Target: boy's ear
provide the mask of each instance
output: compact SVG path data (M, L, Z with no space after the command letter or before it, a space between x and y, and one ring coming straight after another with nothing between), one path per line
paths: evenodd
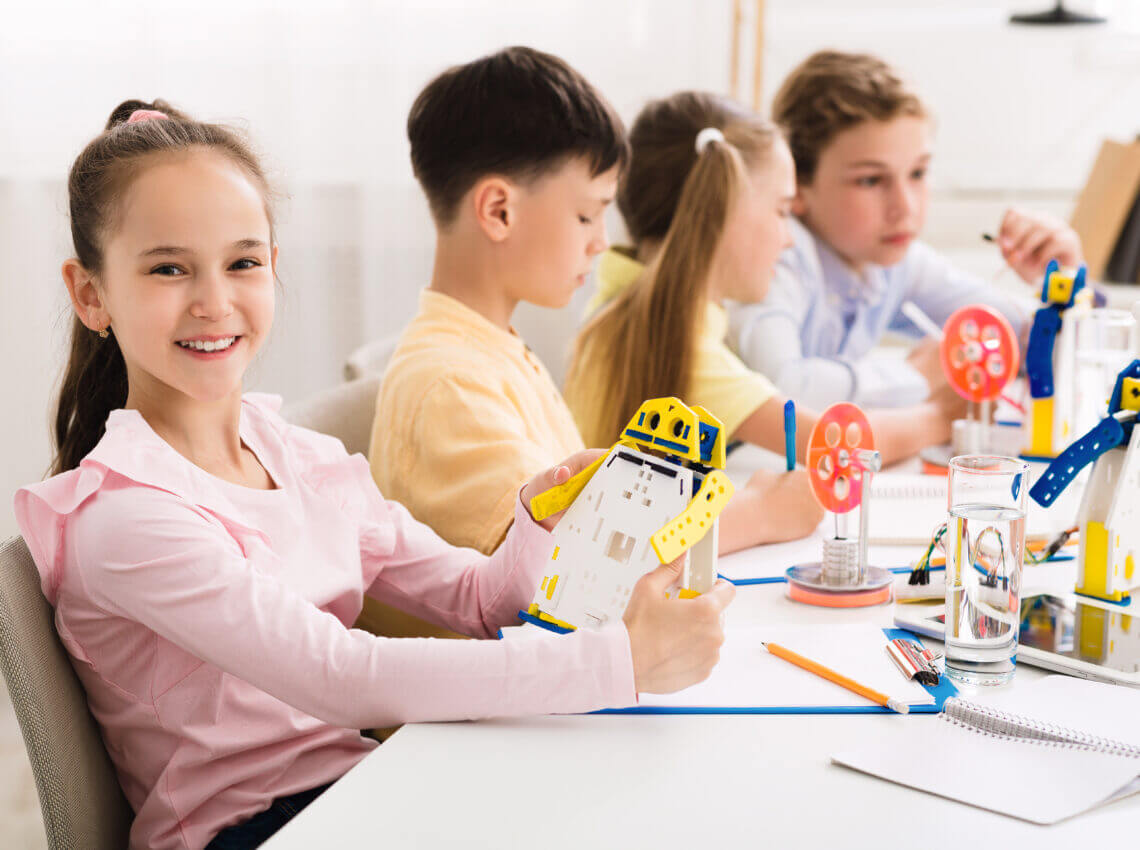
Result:
M516 212L517 189L510 181L498 176L489 176L478 181L472 191L472 201L477 224L494 243L505 240L513 226Z
M76 257L64 261L61 271L73 308L83 324L93 331L100 331L107 328L111 320L95 282L94 275L82 266Z
M810 189L797 179L796 191L791 204L791 212L798 218L803 218L807 209L807 204L805 198L805 189Z

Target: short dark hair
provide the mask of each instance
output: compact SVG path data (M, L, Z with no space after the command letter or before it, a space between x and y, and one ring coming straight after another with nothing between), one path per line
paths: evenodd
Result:
M535 179L573 157L585 158L594 177L627 163L629 155L624 126L614 109L585 78L558 57L526 47L515 46L445 71L431 81L417 97L406 121L413 169L426 195L437 225L446 225L454 218L460 199L483 176L494 173L521 179Z

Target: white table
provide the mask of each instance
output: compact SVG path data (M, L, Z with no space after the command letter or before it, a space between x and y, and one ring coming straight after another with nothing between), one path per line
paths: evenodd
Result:
M881 724L942 722L932 715L700 715L566 716L462 723L405 725L264 846L270 850L332 846L444 848L593 848L626 847L680 848L791 847L960 848L976 841L990 847L1073 847L1130 844L1140 824L1140 794L1050 827L1040 827L857 773L830 763L829 756ZM785 584L741 587L728 613L730 622L892 624L893 605L856 609L824 609L796 604L785 597ZM1009 688L1021 687L1045 674L1022 664ZM767 562L773 550L758 546L748 556ZM915 550L897 552L902 559Z

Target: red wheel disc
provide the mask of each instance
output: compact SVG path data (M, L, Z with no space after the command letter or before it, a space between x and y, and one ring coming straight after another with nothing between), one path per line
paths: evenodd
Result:
M949 383L961 397L974 402L996 399L1009 381L1017 372L1019 361L1019 351L1017 339L1010 324L1000 313L985 305L971 305L955 311L946 322L940 350L942 367Z
M846 513L857 507L862 500L863 469L854 453L858 449L874 450L873 435L867 418L859 407L846 401L831 406L820 417L811 432L807 454L807 463L812 489L821 506L835 513Z

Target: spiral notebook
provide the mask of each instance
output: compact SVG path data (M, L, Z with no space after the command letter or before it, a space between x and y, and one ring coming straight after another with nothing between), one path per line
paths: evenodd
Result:
M1051 676L1037 682L973 701L957 697L946 700L939 717L896 724L863 741L859 749L832 755L834 763L947 798L1039 824L1051 824L1140 790L1140 690L1062 676Z
M871 490L873 499L868 520L868 541L873 544L928 544L936 528L946 520L948 497L946 476L885 472L873 478ZM1027 517L1026 536L1030 539L1048 539L1073 523L1079 505L1082 488L1077 482L1064 491L1060 499L1046 510L1031 501Z

